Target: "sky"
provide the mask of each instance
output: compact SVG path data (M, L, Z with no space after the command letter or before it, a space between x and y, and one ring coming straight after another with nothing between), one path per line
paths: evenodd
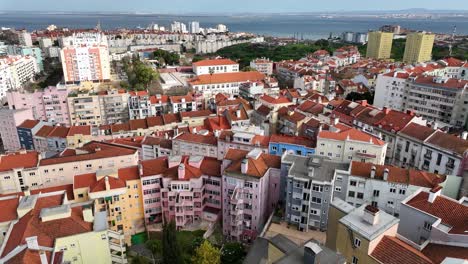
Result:
M468 0L389 0L385 1L377 0L264 0L237 0L233 1L229 0L137 0L133 1L123 0L10 0L0 0L0 11L67 11L90 12L119 12L123 11L132 12L165 13L173 13L177 14L184 13L234 13L249 12L253 13L272 12L313 12L332 11L399 10L413 8L468 10Z

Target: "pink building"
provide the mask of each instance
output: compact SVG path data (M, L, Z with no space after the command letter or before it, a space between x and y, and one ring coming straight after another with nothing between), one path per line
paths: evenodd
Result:
M158 229L163 221L175 220L178 229L182 229L194 224L198 224L202 222L212 223L218 220L221 210L221 174L220 172L221 162L214 158L210 158L198 156L172 156L149 160L141 161L140 168L146 225L148 229Z
M263 228L268 218L275 208L279 199L280 189L280 177L281 157L262 153L261 149L256 149L249 151L230 149L223 160L222 167L223 174L222 179L223 184L222 188L223 202L223 233L228 239L250 243L257 237Z
M0 132L1 138L3 145L4 150L9 151L15 151L20 149L21 147L20 141L18 136L17 127L21 124L26 120L30 119L34 119L32 113L30 109L23 109L19 110L9 109L0 109Z
M50 86L42 90L37 90L33 93L14 91L7 92L7 96L8 104L10 109L31 109L33 114L34 119L48 121L52 123L58 123L69 126L71 125L69 118L67 99L68 93L66 89L59 89L56 87Z

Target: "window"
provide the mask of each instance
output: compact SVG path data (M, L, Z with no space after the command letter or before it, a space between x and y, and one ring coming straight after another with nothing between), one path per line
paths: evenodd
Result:
M353 191L349 191L348 194L349 197L353 197L354 199L355 195L355 192Z
M363 199L364 198L364 194L363 193L359 193L358 191L357 196L358 199Z
M374 198L375 197L379 197L380 191L378 190L374 190L373 193Z
M400 189L399 192L400 195L405 195L406 194L406 190L404 189Z
M424 224L424 229L428 231L431 231L432 227L432 224L428 222L425 221Z
M335 191L340 192L341 192L342 188L340 186L336 186L335 189Z
M357 182L353 180L351 180L350 183L351 186L356 186L357 184Z
M361 240L357 238L356 239L355 237L354 242L355 247L360 247L361 243Z
M84 196L84 194L78 194L79 199L80 198L83 198Z
M323 186L319 185L313 185L313 186L312 190L318 192L323 192Z
M389 201L386 203L390 206L393 206L394 204L394 202L393 201Z
M371 204L373 207L378 207L378 202L374 201L372 201Z
M244 185L244 187L248 188L252 188L253 187L253 183L251 182L245 182Z
M314 203L321 204L322 200L320 199L322 198L312 197L311 202Z
M396 189L394 188L390 188L390 193L396 193Z
M352 264L358 264L358 258L354 256L352 258Z

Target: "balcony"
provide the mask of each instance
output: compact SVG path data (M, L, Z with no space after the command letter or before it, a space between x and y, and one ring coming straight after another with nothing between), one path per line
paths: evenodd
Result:
M447 163L446 166L446 168L450 169L454 169L455 168L455 164L453 163Z

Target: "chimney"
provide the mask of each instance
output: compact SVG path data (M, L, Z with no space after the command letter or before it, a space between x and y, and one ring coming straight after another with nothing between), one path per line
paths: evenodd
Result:
M439 129L438 128L438 126L437 122L434 121L431 125L431 127L435 130Z
M461 135L461 137L463 140L467 140L468 136L468 131L464 131Z
M178 168L178 178L181 179L185 178L185 166L183 163L179 165Z
M383 175L384 181L387 181L388 179L389 170L390 169L386 168L385 167Z
M368 105L367 100L362 100L361 103L362 106L367 106Z
M241 110L237 110L236 113L237 118L241 118Z
M241 163L241 170L242 174L246 174L248 170L248 159L243 159Z
M111 189L110 186L109 180L109 176L105 176L105 184L106 190L110 190Z
M333 122L332 120L333 124L333 125L337 125L339 122L339 118L338 117L334 117Z
M322 251L321 247L317 244L313 242L309 242L304 245L304 252L303 263L306 264L314 264L319 262L318 260L316 263L316 256Z
M30 196L31 195L29 187L30 186L26 186L23 192L24 196Z
M383 107L382 112L383 110L384 114L388 115L390 113L390 109L386 107Z
M37 236L32 236L34 237L28 237L25 239L27 244L28 249L35 250L39 250L38 239L37 241Z
M197 133L197 129L195 126L192 130L192 133L195 134Z
M364 210L363 215L363 220L368 223L372 225L376 225L379 221L379 210L378 208L371 205L367 205Z
M433 203L438 196L440 196L442 188L442 186L437 186L433 188L429 191L428 203Z
M49 262L48 263L48 258L44 250L40 250L39 253L40 258L41 262L41 264L48 264Z
M375 178L376 170L376 166L372 166L370 176L373 180Z
M82 212L83 214L83 220L86 222L90 222L91 224L94 220L93 212L91 206L87 206L85 207L84 207Z

